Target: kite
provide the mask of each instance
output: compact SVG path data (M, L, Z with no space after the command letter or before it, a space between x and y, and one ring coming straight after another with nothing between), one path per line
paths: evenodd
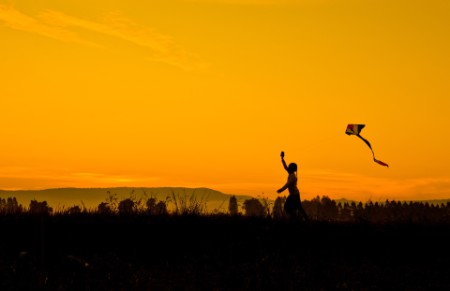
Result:
M377 163L383 166L389 167L388 164L376 159L375 156L374 152L369 141L364 138L360 135L360 133L365 126L364 124L348 124L347 128L345 133L348 135L355 135L365 142L368 146L372 152L373 156L373 160Z

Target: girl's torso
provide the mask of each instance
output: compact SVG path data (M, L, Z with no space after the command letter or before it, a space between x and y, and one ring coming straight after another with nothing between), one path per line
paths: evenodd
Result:
M295 173L291 173L293 174L289 174L288 179L288 190L291 196L292 195L300 195L300 193L297 186L297 181L298 181L297 177Z

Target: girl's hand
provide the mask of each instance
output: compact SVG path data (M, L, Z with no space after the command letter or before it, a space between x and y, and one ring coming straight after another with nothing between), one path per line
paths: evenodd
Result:
M285 154L284 151L281 151L281 155L280 153L281 158L284 158Z

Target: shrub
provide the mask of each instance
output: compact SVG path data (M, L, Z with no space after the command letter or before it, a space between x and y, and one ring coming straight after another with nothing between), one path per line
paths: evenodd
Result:
M103 202L99 204L97 208L97 212L100 214L108 214L112 213L112 211L109 205L109 203L105 202Z
M229 202L229 214L233 216L238 214L238 205L237 200L235 196L231 196Z
M286 200L286 197L277 197L274 202L273 211L272 209L273 216L275 219L279 219L286 218L286 215L284 211L284 204Z
M150 215L166 215L168 212L166 203L163 201L156 202L158 201L154 198L149 198L146 203L147 211Z
M265 216L266 212L266 210L265 208L259 200L255 198L254 198L243 201L245 202L243 206L245 213L246 216L254 216L261 217Z
M119 214L125 214L127 215L135 213L137 209L136 210L137 203L133 200L131 198L127 198L119 202L118 208Z
M32 200L30 201L29 212L31 214L44 215L48 215L52 213L53 212L53 208L49 207L47 203L47 201L38 202L37 200Z

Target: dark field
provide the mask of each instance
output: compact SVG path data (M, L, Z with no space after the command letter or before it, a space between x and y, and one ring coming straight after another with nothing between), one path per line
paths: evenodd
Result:
M24 214L17 216L0 216L0 290L244 290L450 290L450 223L423 224L419 223L387 224L320 222L292 222L261 218L220 216L159 216L139 215L127 216L82 213L71 215L54 215L42 217Z

